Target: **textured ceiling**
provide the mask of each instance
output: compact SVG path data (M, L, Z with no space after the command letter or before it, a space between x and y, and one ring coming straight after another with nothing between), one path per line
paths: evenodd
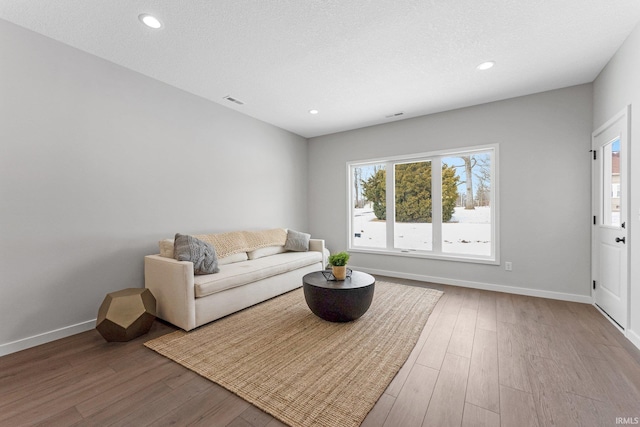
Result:
M313 0L148 0L0 0L1 18L238 111L306 137L310 137L392 121L384 116L403 111L406 118L594 81L593 80L640 20L640 1L636 0ZM155 14L165 25L160 31L147 28L137 20L141 13ZM475 67L485 60L496 60L496 67L480 73ZM227 94L246 103L240 106L223 99ZM320 110L316 116L307 113L312 108Z

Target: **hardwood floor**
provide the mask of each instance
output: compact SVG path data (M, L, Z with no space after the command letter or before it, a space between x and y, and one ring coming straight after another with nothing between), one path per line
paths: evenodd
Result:
M380 277L380 280L437 288L445 292L428 321L414 351L363 423L366 427L458 426L616 426L640 417L640 352L595 309L588 305ZM156 321L149 334L127 343L106 343L96 331L90 331L0 358L0 426L144 426L189 425L243 427L279 426L283 424L219 386L144 347L142 342L175 330L172 326Z

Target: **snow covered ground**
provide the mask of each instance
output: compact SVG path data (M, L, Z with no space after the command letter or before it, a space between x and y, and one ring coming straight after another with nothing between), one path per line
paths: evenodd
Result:
M443 241L442 250L446 253L482 255L491 255L491 207L478 207L472 211L460 207L456 208L451 222L442 224ZM353 232L361 236L354 238L354 246L384 248L386 244L386 222L377 220L371 208L364 208L354 210ZM394 240L396 248L423 250L431 250L433 241L432 234L432 224L426 223L396 223Z

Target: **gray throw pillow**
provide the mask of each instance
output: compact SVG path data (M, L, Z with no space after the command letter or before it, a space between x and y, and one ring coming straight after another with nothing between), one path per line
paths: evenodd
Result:
M213 246L201 240L195 238L189 235L183 235L179 233L175 235L174 248L174 258L179 261L189 261L193 263L194 269L194 274L198 275L207 274L218 273L219 271L217 258L215 250Z
M311 235L309 234L296 231L292 230L288 230L287 237L284 249L288 251L309 251L309 242Z

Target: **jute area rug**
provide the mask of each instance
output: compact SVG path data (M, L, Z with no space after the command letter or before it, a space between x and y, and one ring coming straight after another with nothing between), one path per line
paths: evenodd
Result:
M148 347L220 385L290 426L317 426L338 427L359 426L408 357L442 292L435 290L377 281L373 302L369 310L358 320L346 323L331 323L316 317L307 307L302 289L298 289L189 332L178 331L144 343Z

